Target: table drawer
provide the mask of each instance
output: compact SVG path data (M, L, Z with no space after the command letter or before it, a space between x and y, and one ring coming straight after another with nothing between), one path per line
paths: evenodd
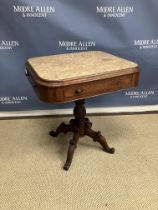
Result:
M101 94L108 92L114 91L130 87L132 86L132 82L133 74L129 74L131 75L125 75L101 80L84 83L75 85L65 86L64 89L64 95L65 99L69 99L70 98L74 99L83 98L89 96L93 96Z

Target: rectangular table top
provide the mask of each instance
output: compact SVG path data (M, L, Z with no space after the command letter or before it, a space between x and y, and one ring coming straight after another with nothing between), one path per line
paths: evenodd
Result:
M129 73L133 71L138 65L135 63L119 57L100 51L87 51L89 52L84 52L64 54L39 57L37 57L28 59L26 66L27 66L27 69L30 69L42 80L50 82L57 81L55 82L61 81L65 82L82 79L83 80L90 80L95 77L99 76L103 76L103 78L111 76L124 74L125 72Z
M67 54L55 55L40 57L30 58L26 63L27 75L35 91L40 98L42 100L46 102L58 102L63 103L80 99L92 97L103 94L124 89L137 86L139 78L139 66L135 63L119 57L104 52L98 51L88 51L90 52L71 53Z

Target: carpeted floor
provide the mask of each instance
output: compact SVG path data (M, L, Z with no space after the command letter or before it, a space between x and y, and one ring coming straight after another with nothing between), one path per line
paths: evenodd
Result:
M70 118L42 118L34 119L0 120L0 209L5 210L138 210L158 210L158 114L147 114L145 115L100 116L90 118L93 123L93 127L97 130L101 130L106 137L109 145L115 147L116 151L114 155L105 153L99 144L94 142L87 137L80 139L77 149L76 149L73 161L69 171L64 171L62 168L66 158L68 144L71 134L61 135L57 138L50 137L48 133L51 129L56 127L61 121L68 121Z

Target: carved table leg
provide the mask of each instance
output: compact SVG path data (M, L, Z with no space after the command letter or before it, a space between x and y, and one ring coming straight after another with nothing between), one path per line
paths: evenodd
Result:
M73 126L70 124L61 123L56 130L57 131L50 131L50 133L49 134L54 137L58 136L59 134L63 132L64 133L66 133L70 131L73 131Z
M101 135L101 132L96 132L91 129L92 125L88 118L84 117L86 116L86 110L84 105L85 101L84 99L80 99L82 100L75 101L75 105L73 113L75 118L70 120L69 124L61 123L57 129L55 130L57 131L52 131L51 130L50 135L55 137L59 135L61 133L73 132L73 137L71 141L70 139L67 155L67 159L65 164L64 167L65 170L68 170L71 164L73 156L75 149L77 146L78 139L83 136L86 135L90 137L95 141L99 142L102 146L105 151L112 154L113 153L115 152L114 148L110 148L107 143L105 138Z
M87 128L86 131L86 135L92 138L94 142L95 141L99 142L102 146L104 150L105 151L111 154L112 154L116 151L115 150L114 148L110 148L107 143L105 138L102 136L100 131L96 132L91 129L92 128Z
M79 138L79 132L75 132L72 140L70 140L69 145L67 156L67 159L65 164L64 167L65 170L68 170L71 164L74 152L75 148L76 150L78 140Z

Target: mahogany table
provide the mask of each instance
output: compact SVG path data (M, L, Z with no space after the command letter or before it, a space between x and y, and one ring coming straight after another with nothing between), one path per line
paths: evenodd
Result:
M73 53L31 58L27 60L26 65L27 76L39 98L43 101L53 103L64 103L72 101L75 101L74 114L74 119L70 120L69 124L61 123L55 131L51 131L49 135L56 137L60 133L73 132L73 137L70 141L67 155L67 159L63 169L68 170L71 164L75 148L76 148L79 137L86 135L90 137L101 144L104 150L109 153L114 153L114 148L110 148L107 143L105 138L102 136L100 131L96 132L91 129L92 124L86 116L86 110L84 106L85 98L93 97L98 95L133 87L138 86L139 74L139 66L135 63L119 57L100 51L91 51L87 52Z

